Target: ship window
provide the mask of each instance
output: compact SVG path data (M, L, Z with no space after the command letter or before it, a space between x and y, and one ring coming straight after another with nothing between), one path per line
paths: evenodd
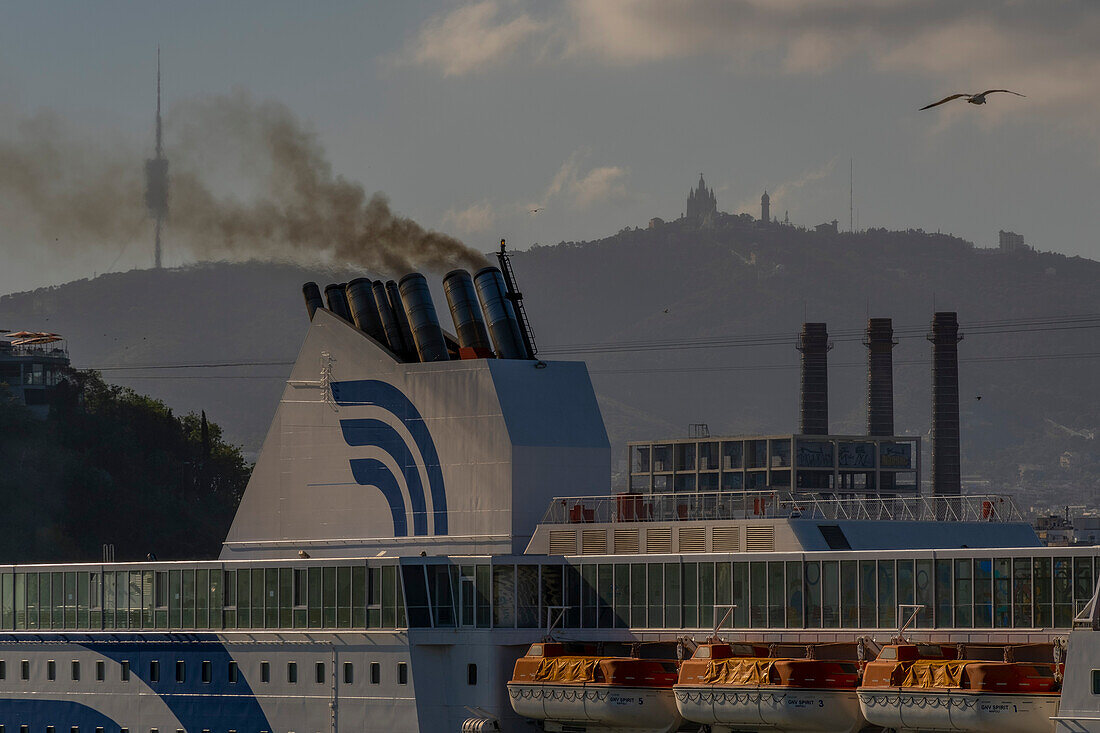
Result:
M96 661L96 681L104 681L105 677L105 663L102 661Z
M1100 695L1100 669L1095 669L1091 671L1092 681L1092 695Z
M296 608L305 608L307 604L307 593L308 589L307 576L307 568L298 568L294 569L293 580L293 606Z
M380 663L376 662L372 662L370 665L370 684L375 685L380 684Z
M467 665L467 681L468 685L473 686L477 685L477 664L471 663Z
M94 728L95 733L104 733L104 728L98 726ZM0 731L0 733L2 733L2 731Z
M343 667L344 684L353 684L353 664L350 662L345 662Z
M270 683L270 667L269 662L263 661L260 666L261 682L266 683Z
M315 665L315 677L316 683L321 684L325 683L325 664L322 662L316 662Z
M149 678L150 682L159 682L159 660L150 660L149 665Z
M29 731L29 726L25 725L21 725L19 731L20 729L20 733L28 733Z
M228 661L227 678L229 683L237 683L238 679L238 665L236 661Z
M397 667L398 669L398 684L403 685L407 684L408 680L407 662L399 662Z
M0 680L6 679L6 664L4 660L0 660Z
M54 660L47 660L47 679L51 681L56 680L56 664Z
M186 674L186 666L185 662L177 659L175 667L175 676L177 684L185 682Z
M75 660L71 661L71 679L74 681L80 681L80 662Z
M46 733L55 733L55 726L51 725L47 725L49 726L46 726Z
M839 568L837 561L825 561L821 563L822 607L822 624L824 628L836 628L840 626L840 601Z
M892 660L897 658L897 647L886 647L878 654L878 659L887 660Z
M296 662L287 662L287 682L292 684L297 683L297 666Z
M200 672L201 670L201 679L202 683L210 683L212 678L212 667L210 661L205 660L201 662Z
M150 728L150 733L159 733L159 729L155 728Z
M79 733L79 727L77 726L71 726L70 729L70 733Z

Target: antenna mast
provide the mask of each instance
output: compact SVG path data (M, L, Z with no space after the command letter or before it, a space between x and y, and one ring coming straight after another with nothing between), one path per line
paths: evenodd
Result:
M854 210L854 159L850 159L850 226L849 228L850 232L854 232L854 218L853 214Z
M149 215L155 220L154 239L154 267L160 269L162 265L161 229L168 212L168 162L163 154L162 135L160 47L157 48L157 98L155 124L155 158L145 160L146 185L145 194L145 202Z

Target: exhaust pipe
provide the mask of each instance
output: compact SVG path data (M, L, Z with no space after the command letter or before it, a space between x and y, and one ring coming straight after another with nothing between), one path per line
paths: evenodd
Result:
M404 346L404 360L416 362L418 358L409 320L399 290L398 285L395 281L391 280L385 283L385 288L395 320L398 326Z
M800 433L808 435L828 435L828 387L827 354L833 345L829 342L825 323L804 323L796 347L802 353L801 366Z
M372 290L380 321L383 327L385 338L385 343L393 353L403 360L407 352L398 323L391 307L384 283L380 280L372 282Z
M303 294L309 318L311 322L318 307L323 309L324 305L319 287L315 282L307 282L302 287Z
M330 284L325 287L325 295L329 310L349 323L353 322L345 291L345 284Z
M429 362L450 360L447 347L425 276L420 273L409 273L400 280L399 287L400 294L411 328L412 336L420 362Z
M490 266L481 269L474 275L474 284L481 302L485 320L497 354L500 358L515 359L527 359L528 354L524 345L523 336L512 304L505 296L506 291L502 273L498 268Z
M892 365L892 350L897 343L893 336L892 323L891 318L873 318L868 321L864 343L868 350L867 430L867 434L873 436L890 436L894 434Z
M450 271L443 279L443 286L461 350L468 350L468 354L462 354L462 358L492 358L493 354L489 337L478 301L472 277L468 271L461 269Z
M932 483L934 496L956 496L961 493L960 420L957 343L961 341L956 312L936 312L932 322L932 330L927 339L932 342Z
M384 330L374 298L371 280L364 278L356 278L348 283L345 290L352 318L357 328L381 343L387 343Z

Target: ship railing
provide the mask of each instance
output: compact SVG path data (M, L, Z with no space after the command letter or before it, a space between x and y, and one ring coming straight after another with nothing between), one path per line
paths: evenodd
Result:
M748 492L695 492L642 494L630 493L596 496L554 497L541 522L549 524L696 521L743 519L787 519L978 522L1019 522L1025 520L1010 496L993 494L942 496L872 497L827 495L806 493L752 491Z

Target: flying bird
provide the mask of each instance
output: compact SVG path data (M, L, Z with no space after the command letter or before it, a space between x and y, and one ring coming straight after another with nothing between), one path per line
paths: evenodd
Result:
M962 93L953 94L938 101L921 108L919 111L926 110L956 99L965 98L968 103L978 105L985 104L987 95L999 92L1010 93L1018 96L1025 97L1025 95L1006 89L992 89L978 94Z
M537 213L542 210L543 210L543 207L535 207L537 208L533 208L529 209L529 212L533 214Z

